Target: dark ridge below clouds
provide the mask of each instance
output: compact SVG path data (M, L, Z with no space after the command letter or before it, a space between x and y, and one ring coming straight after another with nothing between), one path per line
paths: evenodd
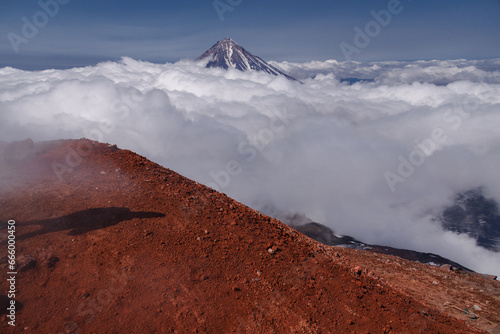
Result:
M65 138L87 138L115 144L143 155L190 178L226 193L230 196L257 209L271 205L284 212L298 212L341 233L366 242L439 254L474 270L499 275L500 254L478 247L474 239L443 229L434 218L446 207L452 205L456 194L482 186L486 197L500 201L500 136L497 128L500 123L500 59L362 63L333 61L299 63L273 62L274 66L301 80L303 84L263 73L204 68L201 64L185 60L174 63L158 64L124 58L118 62L106 62L83 68L41 71L22 71L11 68L0 68L0 141L32 139L38 141ZM340 80L344 78L373 79L352 84Z

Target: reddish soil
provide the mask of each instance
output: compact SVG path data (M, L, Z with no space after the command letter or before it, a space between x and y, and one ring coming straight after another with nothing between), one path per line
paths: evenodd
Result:
M0 283L1 313L6 313L7 291L7 220L16 220L17 271L16 280L16 327L9 326L6 314L0 320L0 332L65 333L475 333L483 329L493 332L498 320L500 282L474 274L450 272L390 256L322 245L276 220L263 215L227 197L129 151L85 140L70 140L34 144L29 141L0 146L2 161L0 167L0 268L3 277ZM457 310L477 304L484 311L474 311L480 319L474 321ZM59 180L53 168L55 164L59 173L64 172Z

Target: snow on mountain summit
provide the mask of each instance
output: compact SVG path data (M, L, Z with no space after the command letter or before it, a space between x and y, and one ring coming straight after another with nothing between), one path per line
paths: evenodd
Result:
M226 69L233 68L242 71L262 71L277 76L281 75L291 80L296 80L296 79L284 73L260 58L252 54L236 43L236 42L229 38L226 38L221 41L219 41L197 59L197 61L208 60L206 68L218 67Z

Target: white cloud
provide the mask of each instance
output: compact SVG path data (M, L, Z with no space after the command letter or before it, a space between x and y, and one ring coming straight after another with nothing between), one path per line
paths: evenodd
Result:
M306 63L276 62L270 62L274 65L282 69L291 75L301 79L318 75L331 73L340 78L350 78L373 79L380 83L391 85L418 82L422 82L433 83L437 85L445 85L453 82L465 80L473 82L500 83L500 57L499 59L477 60L440 60L405 62L401 61L388 61L368 63L363 63L355 61L349 61L341 62L334 60L330 60L322 62L318 61L314 61Z
M247 73L204 68L190 61L159 65L125 58L119 63L107 62L92 67L36 72L25 72L8 68L0 69L0 142L30 138L37 140L90 137L133 150L202 183L214 185L217 179L223 192L254 207L272 203L282 210L300 212L342 234L348 234L367 242L434 252L479 271L500 274L500 255L479 248L469 239L442 230L431 221L432 213L450 201L455 192L483 185L487 187L491 195L500 200L500 183L497 172L500 162L500 112L500 60L395 62L367 63L329 61L300 64L274 63L302 80L304 84L257 72ZM399 176L392 193L384 175L387 171ZM340 78L374 79L352 85L341 83ZM408 175L400 176L398 170L403 160L411 165L401 167Z

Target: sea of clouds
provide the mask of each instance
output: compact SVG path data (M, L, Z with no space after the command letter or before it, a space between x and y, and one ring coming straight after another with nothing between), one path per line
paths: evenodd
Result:
M296 82L262 73L203 68L200 64L185 60L172 64L155 64L124 58L119 62L107 62L83 68L32 72L8 68L0 69L0 142L31 138L36 141L85 137L110 143L132 150L201 183L211 186L256 209L273 207L284 212L297 212L332 228L338 234L350 235L365 242L436 253L478 271L500 275L500 254L478 247L472 239L443 230L433 219L445 205L450 205L455 193L484 185L488 196L500 201L500 59L368 63L331 61L303 63L272 63L303 82ZM369 79L351 85L341 80L346 78Z

